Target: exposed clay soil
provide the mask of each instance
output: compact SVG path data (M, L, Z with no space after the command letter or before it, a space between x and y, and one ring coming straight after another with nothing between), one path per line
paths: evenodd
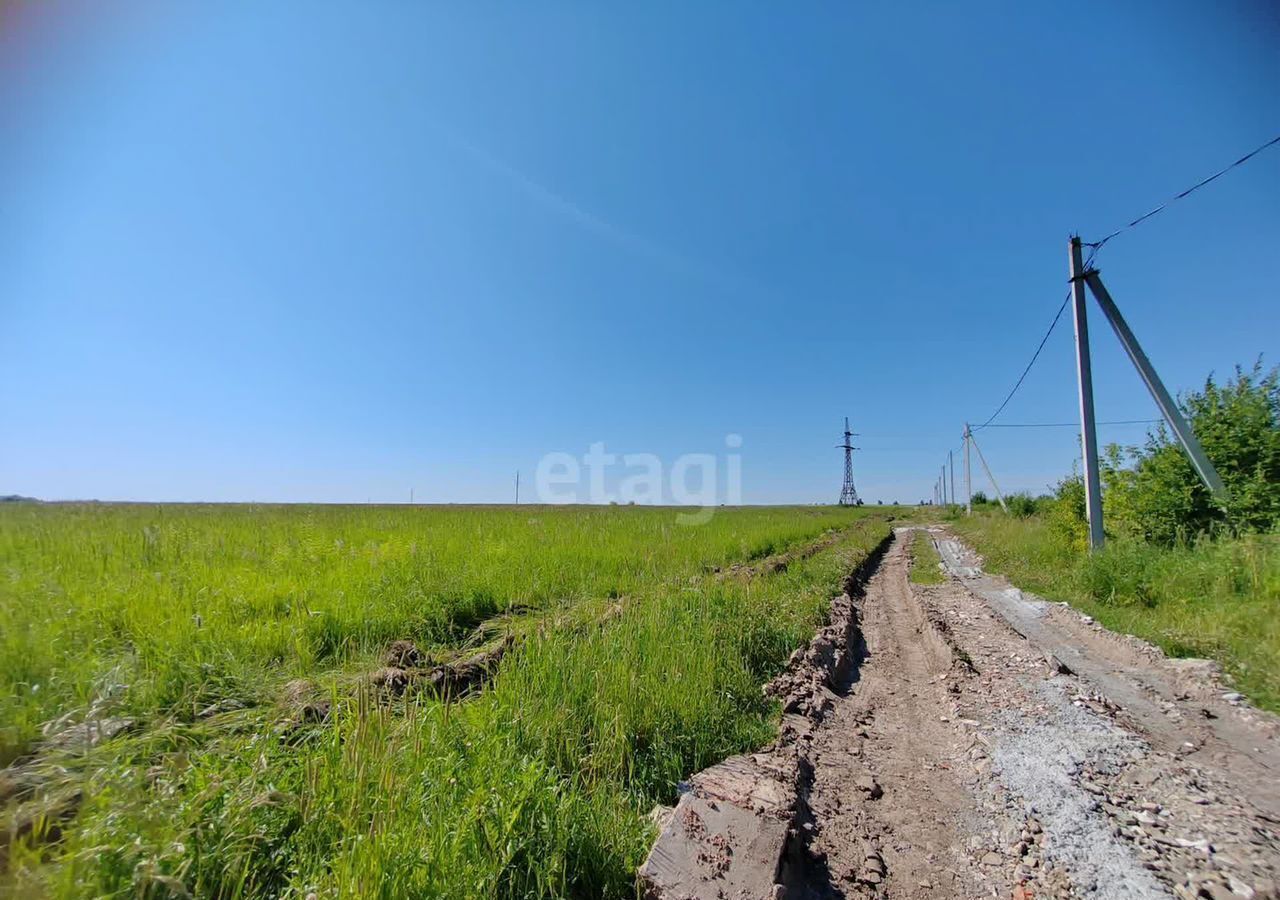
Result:
M1148 644L1107 631L1064 605L1044 602L982 572L979 559L942 529L930 529L950 576L944 584L924 586L909 582L913 529L901 529L864 584L850 584L832 604L831 623L769 688L784 699L783 733L775 746L698 773L640 873L651 897L895 897L1277 898L1280 878L1280 724L1275 716L1250 708L1205 661L1169 660Z

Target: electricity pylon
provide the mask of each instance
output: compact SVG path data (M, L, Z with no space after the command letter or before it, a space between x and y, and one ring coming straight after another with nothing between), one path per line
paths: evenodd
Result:
M850 430L847 416L845 420L844 441L842 445L836 445L838 449L844 449L844 478L838 504L842 506L856 506L860 503L853 479L852 458L852 450L859 449L851 445L851 437L856 436Z

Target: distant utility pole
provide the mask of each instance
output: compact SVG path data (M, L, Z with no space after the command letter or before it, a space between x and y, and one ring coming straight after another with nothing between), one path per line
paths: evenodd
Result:
M948 462L950 470L951 494L951 502L954 506L956 502L955 487L955 472L953 451L949 450L948 453Z
M410 496L409 501L410 505L413 505L414 501L414 490L411 486L410 492Z
M944 505L948 502L947 497L947 471L945 465L941 467L941 481L943 498L942 496Z
M971 515L972 511L971 473L970 468L970 426L966 421L963 435L964 457L964 467L966 490L966 514Z
M515 479L515 504L518 505L519 503L519 498L520 476L519 470L517 469Z
M859 449L851 445L851 438L856 435L850 431L849 420L845 417L844 442L836 448L844 450L844 478L838 504L842 506L857 506L859 501L853 479L852 458L852 450Z
M1078 235L1070 238L1069 251L1074 316L1076 324L1077 363L1081 407L1083 463L1086 488L1086 508L1089 524L1091 551L1101 548L1104 542L1102 501L1100 489L1084 288L1086 283L1102 311L1200 478L1215 500L1222 502L1228 497L1225 485L1169 393L1103 284L1096 269L1085 269L1081 257L1081 243Z

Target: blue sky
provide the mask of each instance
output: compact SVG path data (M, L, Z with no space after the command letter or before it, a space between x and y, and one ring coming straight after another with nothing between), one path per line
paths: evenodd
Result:
M924 498L965 420L984 420L1019 374L1065 293L1068 233L1096 238L1280 132L1280 14L1265 2L1082 4L273 4L32 5L0 19L0 490L56 499L405 501L507 501L517 468L528 478L547 452L585 453L594 441L620 453L725 453L725 435L739 434L746 502L834 501L839 489L842 416L861 433L855 474L868 499ZM1182 390L1262 354L1279 361L1280 148L1275 148L1110 244L1098 259L1104 279L1171 389ZM983 431L982 447L1005 488L1041 489L1069 470L1079 453L1074 429ZM1002 422L1069 421L1077 414L1069 319L1065 318ZM1098 315L1092 317L1100 419L1152 418L1156 409ZM1103 440L1138 441L1142 428L1105 428Z

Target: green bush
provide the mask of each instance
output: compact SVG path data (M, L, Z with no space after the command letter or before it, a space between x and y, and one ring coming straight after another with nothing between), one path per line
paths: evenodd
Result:
M1235 377L1220 387L1210 376L1202 391L1188 393L1181 402L1183 412L1229 491L1225 502L1216 502L1195 473L1182 447L1171 437L1163 422L1150 434L1144 447L1107 446L1099 461L1106 531L1109 535L1131 537L1164 546L1194 541L1200 535L1264 533L1280 528L1280 368L1264 373L1259 363L1247 372L1237 367ZM1077 473L1059 483L1050 519L1069 545L1083 549L1088 542L1083 480Z
M1194 471L1186 455L1162 424L1150 434L1144 448L1129 451L1135 465L1127 472L1114 465L1105 501L1109 526L1165 546L1203 534L1224 531L1234 534L1272 531L1280 522L1280 367L1264 372L1259 362L1249 372L1237 367L1235 376L1222 386L1209 377L1202 391L1188 392L1180 404L1202 446L1226 485L1230 496L1222 503L1215 502Z
M1010 513L1021 518L1026 518L1035 514L1039 507L1039 500L1026 493L1017 493L1006 498L1006 504Z
M1086 512L1085 492L1082 478L1078 474L1062 480L1057 487L1055 499L1047 508L1047 519L1051 529L1065 547L1076 553L1083 552L1088 547L1088 530Z

